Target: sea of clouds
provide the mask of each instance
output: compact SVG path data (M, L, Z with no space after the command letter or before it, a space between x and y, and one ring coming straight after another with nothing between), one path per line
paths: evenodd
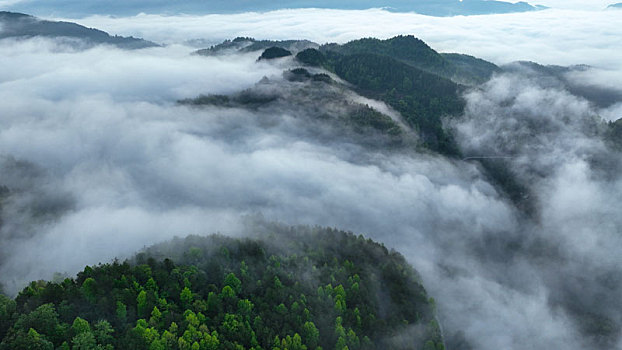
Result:
M465 341L476 349L584 348L593 344L578 331L577 314L590 310L620 324L622 288L619 275L622 222L618 202L622 197L621 154L611 149L594 130L601 119L614 120L620 118L620 104L600 109L558 87L543 86L538 81L517 73L496 76L489 82L465 93L466 112L450 124L461 146L473 155L511 155L504 163L528 188L536 213L526 216L493 185L477 162L454 160L435 155L371 150L346 138L327 143L299 137L295 128L319 128L288 113L269 115L246 109L194 108L177 104L177 100L209 93L228 94L251 87L264 76L278 82L283 69L294 63L273 64L257 61L258 52L234 56L203 57L190 55L198 41L205 45L242 35L263 39L306 39L318 42L342 42L368 36L385 38L400 34L415 34L439 51L471 54L503 65L516 59L563 65L588 64L594 67L567 77L602 88L620 89L622 58L621 12L603 11L551 10L524 14L439 18L374 10L348 11L306 9L229 15L185 16L139 15L131 18L87 17L76 22L120 35L131 35L166 44L162 47L129 51L103 46L81 51L50 39L0 40L0 183L12 192L2 204L0 274L5 291L13 294L31 280L51 278L55 272L74 274L85 265L128 256L144 246L177 236L218 232L235 235L245 232L239 218L250 213L286 223L332 226L364 234L400 251L418 269L430 294L436 298L446 338L455 344Z

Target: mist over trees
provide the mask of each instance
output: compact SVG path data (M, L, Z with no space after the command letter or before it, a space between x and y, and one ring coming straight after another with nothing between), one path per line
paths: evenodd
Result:
M498 65L469 55L437 52L412 34L383 39L365 38L339 44L319 44L304 40L255 40L240 32L240 37L188 54L195 49L181 44L131 51L96 45L79 50L69 49L53 36L3 40L1 61L8 67L1 76L0 137L0 270L5 292L18 298L0 297L0 328L4 348L122 348L125 343L137 348L258 348L394 348L454 349L619 348L622 323L620 260L620 131L621 91L613 84L603 84L600 69L584 65L554 66L525 61ZM389 247L334 229L272 225L250 230L241 226L240 215L260 212L271 221L333 226L365 234ZM217 231L240 238L192 236L149 248L126 262L110 262L113 257L127 258L139 248L182 235Z
M235 239L217 235L204 237L191 236L150 247L129 261L88 266L75 277L56 282L33 282L13 300L0 296L0 349L68 348L79 349L307 349L406 349L423 348L444 349L440 329L435 318L434 301L428 297L417 275L400 254L361 236L332 229L261 224L253 239Z

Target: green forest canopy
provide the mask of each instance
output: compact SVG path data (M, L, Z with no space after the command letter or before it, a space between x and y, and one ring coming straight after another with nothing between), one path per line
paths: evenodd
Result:
M151 247L127 261L88 266L75 277L56 282L34 281L13 300L0 295L0 349L296 349L444 349L443 342L434 313L434 302L427 295L416 273L400 254L361 236L328 228L288 227L274 224L255 238L234 239L219 235L205 237L191 236Z

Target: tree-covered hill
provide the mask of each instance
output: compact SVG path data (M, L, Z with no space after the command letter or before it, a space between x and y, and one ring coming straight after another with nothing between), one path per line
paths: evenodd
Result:
M339 53L343 55L364 54L374 54L392 57L415 67L426 71L444 76L451 76L454 72L454 67L438 53L432 49L423 41L411 35L405 36L401 35L385 40L381 40L374 38L365 38L352 41L342 45L332 44L323 45L320 49L322 52L331 51Z
M453 65L455 70L454 80L462 84L469 85L477 85L486 82L492 77L494 73L501 73L502 69L490 62L479 58L468 55L455 53L441 53L440 55L447 61Z
M459 95L459 86L451 81L412 67L387 56L371 54L355 54L339 59L335 64L335 72L342 78L358 87L357 91L366 96L384 101L401 113L407 122L419 131L425 145L432 150L447 154L457 154L458 151L450 136L442 127L441 117L445 115L458 114L462 112L464 105Z
M195 54L207 56L232 53L237 52L250 52L268 49L271 47L276 47L291 51L300 51L309 48L316 48L320 45L307 40L257 40L253 38L245 37L238 37L232 40L226 40L220 44L214 45L208 48L195 51Z
M258 60L266 60L290 56L293 54L288 50L284 49L280 47L271 47L266 49L259 58Z
M439 350L445 348L434 314L434 303L427 295L416 273L399 254L360 236L327 228L289 227L264 223L253 238L237 239L216 235L206 237L190 236L148 248L128 261L88 266L74 278L54 282L34 281L13 300L0 295L0 349L306 349L414 349Z
M221 52L239 52L248 50L249 46L260 42L272 45L263 52L261 57L268 56L277 48L284 50L292 49L292 45L297 45L303 49L294 50L298 62L306 66L318 68L334 73L340 78L351 84L354 91L366 97L382 101L400 113L410 128L416 131L422 145L433 151L454 156L460 154L450 134L445 131L442 125L442 117L462 114L464 103L460 95L462 85L456 83L448 77L460 77L462 81L480 82L489 78L496 66L474 58L455 57L450 61L432 49L422 41L412 36L398 36L387 40L380 40L371 38L356 40L342 45L328 44L316 48L299 41L259 41L248 38L237 38L197 53L210 54ZM477 73L467 73L471 65L477 66Z
M180 103L197 108L211 107L226 108L241 108L253 111L259 120L272 120L274 115L290 115L302 126L297 129L298 138L309 138L326 142L350 142L375 149L405 149L417 145L417 135L412 131L403 128L404 124L400 119L395 120L391 117L364 103L352 100L352 91L347 87L335 81L327 73L313 73L303 67L283 71L283 78L265 78L250 88L239 92L227 95L204 95L179 101Z
M103 44L113 45L125 49L136 49L159 46L152 42L137 38L131 37L111 36L106 32L99 30L85 27L75 23L42 20L32 16L20 13L0 11L0 39L9 38L24 38L37 37L60 38L68 38L82 40L88 45Z

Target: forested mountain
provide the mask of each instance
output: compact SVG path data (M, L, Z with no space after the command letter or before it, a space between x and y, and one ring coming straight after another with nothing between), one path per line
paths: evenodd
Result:
M464 111L464 93L477 88L497 74L516 74L533 80L543 87L565 90L589 101L594 105L603 108L622 101L622 96L618 90L591 86L572 75L590 68L586 66L545 66L532 62L517 62L500 67L476 57L453 53L440 54L419 39L409 35L382 40L371 38L360 39L343 44L329 44L319 45L306 41L289 40L285 41L256 40L251 38L237 38L198 52L203 55L246 53L267 48L261 55L273 56L276 48L281 48L282 57L291 51L295 56L292 65L300 64L304 67L284 72L286 83L273 82L270 86L265 79L252 89L228 96L204 96L182 102L197 105L215 105L270 110L292 110L292 115L310 117L317 125L333 121L350 132L320 133L326 140L350 134L357 143L381 147L401 148L415 145L453 157L465 156L454 140L451 132L444 126L444 122L460 117ZM528 215L536 215L536 205L527 183L519 181L503 159L481 158L477 161L485 170L491 181ZM368 106L362 108L352 104L348 107L334 108L336 101L348 100L343 91L351 90L362 96L383 102L400 115L390 118ZM323 72L334 74L336 79L317 79ZM364 117L352 118L354 111L367 111ZM383 137L369 137L378 134Z
M468 55L455 53L441 53L440 55L446 60L453 65L455 74L451 77L458 82L468 85L472 85L482 83L487 81L492 77L494 73L501 73L502 69L492 63L479 58Z
M280 41L270 40L255 40L254 38L238 37L232 40L226 40L221 43L208 48L199 50L194 53L205 56L214 55L222 55L237 52L250 52L267 49L271 47L278 47L290 51L300 51L309 48L316 48L320 45L307 40L284 40Z
M390 116L371 107L362 101L358 102L352 100L353 92L342 84L335 81L329 74L309 71L303 67L283 71L282 80L264 78L253 87L230 95L204 95L194 98L178 101L182 104L198 107L241 108L251 110L269 121L275 113L286 113L295 117L300 122L301 127L291 131L303 139L322 140L327 144L346 138L358 144L378 150L415 148L417 144L417 135L408 128L404 128L404 124L396 111ZM314 129L301 126L309 123L315 125Z
M384 40L369 38L354 40L341 45L333 43L320 45L306 40L284 40L280 41L266 40L258 40L246 37L240 37L194 52L197 54L206 56L250 52L262 50L272 47L279 47L297 53L301 53L306 49L316 49L334 59L338 56L344 56L356 54L372 54L390 57L418 69L452 80L457 83L468 85L475 85L485 82L496 72L501 72L500 68L492 63L471 56L459 54L445 54L439 53L431 48L423 41L411 35L402 35ZM312 53L316 55L316 59L323 59L322 64L323 68L331 68L325 64L329 63L311 50L304 53L308 54ZM304 56L298 56L302 63L317 66L321 64L305 61Z
M467 71L466 66L483 64L476 60L463 60L461 68L446 59L420 40L410 36L399 36L388 40L364 39L349 42L343 45L329 44L319 47L315 44L303 41L258 41L248 38L237 38L198 52L203 55L212 55L221 52L247 52L252 47L272 46L261 55L271 56L270 50L275 48L290 49L298 48L295 60L308 67L324 69L335 74L340 78L353 85L354 91L366 97L382 101L400 113L407 125L416 130L422 144L432 150L456 156L458 152L451 138L442 128L441 117L460 114L464 105L459 95L461 86L448 79L448 76L457 77L460 71ZM386 130L399 130L387 124ZM496 67L491 64L485 67ZM210 101L203 99L203 103Z
M107 45L97 51L40 49L33 37L69 38L87 47L101 43L128 48L156 45L133 38L121 38L71 23L42 21L27 15L3 12L0 36L5 35L2 62L12 63L0 81L2 131L0 135L0 289L15 298L0 296L0 349L422 349L426 350L461 349L618 348L622 337L622 278L619 249L622 148L621 91L610 83L593 86L603 71L584 65L565 67L522 61L500 66L467 54L439 53L412 34L385 39L364 38L341 44L319 44L304 40L257 40L242 36L196 52L182 43L155 50L121 51ZM420 270L438 303L443 332L436 319L435 303L402 255L366 238L336 229L255 222L244 230L241 216L253 212L264 213L272 220L343 227L362 232L400 250ZM132 255L137 248L190 232L196 234L152 246ZM196 236L205 228L231 235ZM52 273L82 270L74 278ZM474 6L480 2L463 0L459 6ZM117 255L131 259L105 263ZM51 281L28 281L47 276Z
M345 80L357 86L359 91L364 95L384 101L400 112L408 123L419 130L424 144L433 150L448 154L459 153L449 135L445 133L442 127L441 117L446 115L457 114L461 112L463 104L458 94L459 86L448 80L411 67L396 61L390 57L371 54L356 54L347 56L337 61L335 65L335 72Z
M85 45L107 44L116 46L125 49L137 49L158 46L157 44L141 39L131 37L111 36L106 32L99 30L82 26L75 23L67 22L61 22L42 20L26 14L1 11L0 16L0 39L9 38L23 38L42 37L66 39L67 38L81 40Z
M128 261L88 266L75 277L53 282L34 281L13 300L0 295L0 349L238 349L415 349L444 350L443 340L435 318L434 301L428 297L416 273L399 254L360 236L328 228L289 227L273 224L263 224L248 234L254 238L236 239L217 235L177 239L148 248Z

